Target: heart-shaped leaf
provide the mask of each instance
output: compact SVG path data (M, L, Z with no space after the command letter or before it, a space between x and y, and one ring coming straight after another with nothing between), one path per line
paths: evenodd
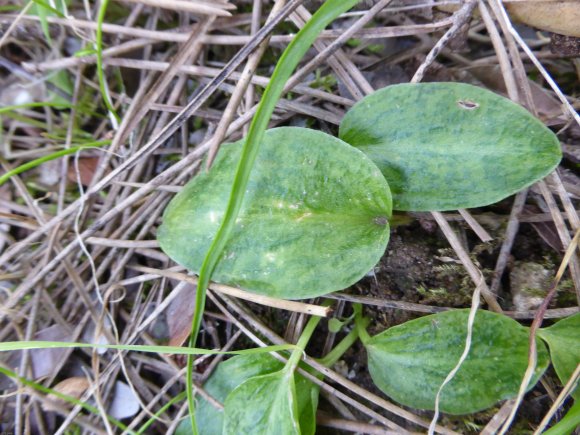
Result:
M387 220L392 211L389 187L380 171L364 154L340 140L313 130L293 128L267 130L251 175L242 207L222 258L212 276L215 281L234 285L254 292L287 299L298 299L318 296L347 287L357 281L378 262L388 242L389 228ZM201 264L218 228L229 197L242 142L223 146L210 172L198 175L173 199L165 212L158 236L161 247L171 258L195 272L199 271Z
M288 434L314 433L315 425L315 413L318 395L318 387L309 382L299 386L294 379L294 371L286 367L278 372L251 378L236 388L226 399L224 410L225 417L223 434L228 435L236 435L242 433L260 434L267 435L275 433ZM298 393L307 400L302 402L307 427L302 428L300 416L299 399ZM310 400L314 395L316 399L316 404Z
M433 410L437 392L444 380L457 363L464 350L469 310L456 310L423 317L391 328L373 337L365 344L368 354L369 371L376 385L385 393L400 403L415 408ZM441 395L440 410L452 414L467 414L488 408L497 402L517 395L519 387L528 363L529 329L520 325L514 320L502 315L480 310L475 319L470 352L453 379L443 389ZM542 342L538 340L538 363L532 386L535 384L548 365L548 354Z
M553 133L527 111L509 100L479 87L458 83L396 84L380 90L364 98L348 111L341 124L339 137L367 154L380 167L392 190L394 210L429 211L476 207L494 203L516 192L549 174L559 163L561 156L559 141Z
M204 385L204 390L219 402L226 405L226 414L231 415L236 414L236 409L243 413L251 405L247 402L240 402L236 399L226 403L226 399L234 389L250 379L254 379L278 372L284 368L284 364L268 354L251 354L247 355L239 355L219 364L217 368ZM296 399L299 425L302 434L313 434L315 430L315 415L318 402L319 387L302 376L298 374L294 377L296 385ZM219 410L206 400L200 397L196 409L196 417L199 433L203 435L222 435L224 428L224 410ZM189 419L185 419L178 427L177 435L190 435L192 432ZM269 393L265 395L271 399L273 395ZM228 411L231 407L234 411Z
M580 313L561 320L550 327L538 330L538 335L548 344L553 365L556 372L560 380L563 384L567 383L580 361ZM572 395L576 400L580 400L580 389L577 387Z

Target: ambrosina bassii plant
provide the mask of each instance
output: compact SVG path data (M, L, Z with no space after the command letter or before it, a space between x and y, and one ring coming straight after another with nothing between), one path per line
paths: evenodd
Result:
M174 260L200 276L193 338L197 335L205 288L209 279L260 294L287 299L309 299L349 287L363 277L381 259L389 240L389 223L393 211L440 211L484 206L499 201L540 180L556 168L561 158L560 143L554 134L522 107L485 89L461 83L400 84L381 89L363 99L348 111L340 126L337 138L316 130L284 127L264 131L283 84L306 49L290 45L275 71L247 138L235 143L223 145L210 171L199 173L168 205L157 237L162 248ZM202 399L191 417L201 434L274 433L314 433L319 386L296 371L305 348L320 318L312 318L286 364L265 353L237 356L221 363L205 385L205 390L225 407L221 410ZM322 362L331 366L359 337L368 353L368 367L375 384L395 401L415 408L434 409L437 391L463 353L469 310L450 311L410 321L372 337L366 332L367 322L359 307L355 307L355 328ZM439 410L453 414L473 413L516 395L528 363L529 329L502 315L481 310L475 315L470 352L453 379L442 389ZM548 343L556 373L565 384L580 359L577 331L580 327L580 314L541 330L539 336ZM544 343L538 343L538 361L530 388L537 382L551 361ZM329 0L313 18L329 20L348 5ZM312 41L317 33L307 27L303 41ZM189 420L180 426L183 432L193 430ZM312 369L303 367L317 379L323 377ZM326 24L317 21L319 31Z
M358 102L346 115L340 127L338 139L318 131L300 128L276 128L266 132L248 184L243 204L212 279L260 294L289 299L312 298L345 288L362 278L381 258L389 240L389 222L393 209L409 211L449 210L483 206L500 200L544 177L556 167L561 157L558 139L525 109L487 90L460 83L401 84L380 90ZM313 433L318 387L299 375L292 374L294 386L289 385L289 367L267 354L237 356L221 364L206 385L207 391L226 406L222 412L203 400L197 411L201 433L236 433L243 421L252 429L257 419L265 419L264 434L283 422L298 423L303 433ZM395 327L370 338L359 321L358 332L368 353L370 373L377 386L396 401L415 408L432 409L439 386L456 363L463 349L469 309L431 315ZM442 391L441 411L462 415L487 408L499 401L516 395L527 364L528 329L502 315L480 310L476 317L470 354L451 383ZM223 146L211 170L192 179L168 206L158 236L162 248L171 258L196 273L223 217L243 141ZM569 349L563 342L572 339L572 330L558 326L567 322L580 328L580 315L542 331L540 336L549 342L557 372L565 383L580 356L580 349L567 364L554 355ZM534 384L548 366L549 356L541 343ZM270 394L258 395L257 391L283 390L275 404ZM258 398L268 403L248 410L247 402Z

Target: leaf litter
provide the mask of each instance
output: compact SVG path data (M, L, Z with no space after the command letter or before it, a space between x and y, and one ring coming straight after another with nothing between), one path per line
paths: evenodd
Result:
M123 241L153 240L161 210L171 195L148 184L158 171L185 157L191 164L201 158L205 148L192 149L183 138L199 129L214 129L214 118L202 111L183 125L182 131L116 180L142 184L130 188L112 181L83 207L83 229L112 209L115 222L101 229L98 235L118 242L116 247L91 246L100 285L110 287L134 278L126 266L134 263L157 268L171 265L160 250L123 245ZM11 296L2 315L3 342L24 338L13 322L18 318L29 337L62 323L72 332L81 322L98 323L100 309L112 311L124 342L151 342L144 332L175 283L164 279L143 279L126 299L106 306L96 306L86 257L76 252L47 271L46 278L23 294ZM375 39L369 30L341 50L347 56L329 68L324 62L317 66L321 77L337 77L336 82L319 80L310 90L296 88L296 96L303 104L340 113L349 109L334 99L340 89L367 90L365 74L369 64L385 85L393 84L406 74L407 82L443 33L429 25L450 18L445 13L423 8L415 10L410 2L392 2L375 19L376 33L390 31L391 38ZM35 173L21 175L30 200L21 200L23 194L17 185L7 185L12 195L2 197L2 232L3 240L1 284L11 292L37 274L40 268L61 249L54 244L55 239L65 247L73 241L71 227L61 210L76 199L77 194L66 179L71 176L72 158L57 169L57 186L39 184ZM465 298L474 287L460 261L442 264L434 258L448 243L436 227L430 232L425 229L433 218L422 215L423 226L414 218L394 230L394 237L420 245L422 237L425 249L407 253L409 265L416 261L431 271L426 279L403 279L409 270L386 274L379 267L395 256L387 252L374 276L366 278L345 293L353 295L370 288L401 303L398 307L364 310L386 328L417 316L405 302L421 304L428 309L454 306L449 301ZM2 117L3 134L13 151L30 152L38 148L39 138L49 147L114 136L129 136L127 131L112 132L105 117L78 114L76 125L71 124L73 114L49 108L43 110L23 109L17 118ZM121 164L120 156L136 152L144 138L159 130L197 85L207 80L197 72L187 72L187 78L159 90L165 99L153 101L142 95L130 95L134 103L121 108L127 118L139 102L149 111L132 120L137 127L129 141L120 141L102 152L100 165L81 170L82 183L88 185ZM496 67L499 61L489 36L477 16L471 21L464 52L443 51L425 72L424 80L455 81L483 84L499 92L512 92L491 85L483 68ZM1 80L13 81L16 76L33 85L46 62L49 51L36 16L27 14L18 20L29 32L0 43L3 64ZM230 11L232 17L216 19L204 37L204 55L197 58L199 67L219 69L237 50L238 41L249 39L249 26L260 27L249 3L233 2L239 9ZM143 30L127 17L134 4L123 10L110 10L105 21L105 46L112 46L124 39L145 36L138 33L145 30L153 42L174 37L161 29L166 26L178 28L177 18L188 25L202 18L190 12L164 12L159 16L151 6L134 13L149 19ZM451 212L445 214L457 232L460 241L484 276L489 277L501 246L504 226L512 206L509 198L491 206L470 211L477 220L491 217L494 241L485 246L476 239L467 224ZM131 379L144 400L158 407L183 389L174 362L163 355L155 357L129 353L124 356L140 375ZM573 148L578 147L578 130L543 80L530 75L529 88L521 81L522 102L530 95L541 120L558 131L560 141ZM508 272L514 261L532 261L554 271L562 253L548 247L523 219L511 250ZM62 40L51 36L58 59L68 61L68 77L81 83L81 73L86 75L87 82L81 85L76 99L94 94L95 77L80 65L92 60L74 56L63 46L79 39L65 20L61 29L54 24L61 18L49 15L43 18L52 30L61 32ZM221 348L233 335L236 325L219 312L218 304L209 306L205 339L209 347ZM106 67L113 100L122 103L126 97L119 78L139 81L143 91L150 88L155 71L143 67L139 75L130 76L128 68ZM556 236L565 248L564 231L577 225L568 210L556 210L541 191L532 189L527 202L538 205L549 220L565 215L557 224ZM289 120L336 132L335 128L314 111L307 116L287 105L278 109L277 125ZM550 311L557 317L560 309L579 306L573 283L579 279L573 269ZM22 226L12 215L36 220L41 227L49 219L59 223L59 233L49 237L44 233L13 249L17 242L26 239L34 230ZM50 374L50 367L59 367L56 349L39 360L40 350L31 350L28 357L37 381ZM111 387L124 380L112 351L96 356L103 364L100 380ZM574 62L560 56L551 72L566 94L572 95L578 90L568 78ZM443 425L462 433L471 423L482 428L492 416L484 413L465 419L444 418ZM249 304L273 332L283 334L287 317ZM267 77L284 43L274 39L266 53L259 74ZM162 183L180 186L192 175L184 164L182 170L163 174ZM1 419L4 431L24 427L25 422L5 408ZM231 90L224 86L207 107L220 115ZM542 38L535 36L527 40L542 63L550 57ZM162 52L161 45L149 43L151 48L135 56L171 56L180 48L168 42L169 52ZM359 384L374 388L364 382L366 364L350 352L344 357L348 364L359 369ZM154 423L154 431L164 433L172 428L164 424L180 411L173 405L164 411L165 421ZM548 392L537 386L531 393L545 413L549 406ZM68 417L87 429L103 423L73 414ZM104 384L103 395L109 407L122 396ZM92 21L74 1L68 8L84 24ZM369 415L354 408L352 417L361 424L371 421ZM229 131L229 141L240 139L243 120ZM75 371L65 364L54 375L64 380ZM35 118L52 127L45 133L29 125ZM516 422L514 428L539 423L527 415ZM2 154L13 167L26 162L26 157L14 157ZM509 297L510 278L507 272L502 279L501 291ZM44 49L31 53L26 44L32 39ZM414 296L418 281L430 297ZM210 334L212 318L225 328ZM89 357L81 351L75 351L69 362ZM5 30L15 17L2 17L0 23ZM129 423L141 425L147 420L142 415ZM496 82L508 81L496 70ZM305 78L303 84L314 83L315 75ZM46 101L45 96L33 94L35 101ZM370 7L362 3L358 11L359 15ZM505 301L501 306L509 313L512 307ZM353 92L344 93L351 106ZM66 336L47 337L57 341L66 340ZM109 59L129 59L121 53ZM253 347L248 337L241 347ZM460 100L473 110L470 100ZM443 256L456 258L452 250ZM57 387L52 376L48 386ZM313 339L322 344L324 335ZM255 99L244 102L249 108ZM393 278L399 290L393 291ZM25 403L33 399L22 395ZM20 358L20 352L8 356ZM20 360L10 366L17 369ZM409 422L408 429L418 429ZM259 95L260 87L252 85ZM554 186L551 195L558 195ZM331 414L340 415L331 407Z

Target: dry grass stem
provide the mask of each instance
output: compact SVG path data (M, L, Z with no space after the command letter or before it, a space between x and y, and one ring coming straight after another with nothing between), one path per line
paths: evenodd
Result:
M310 304L273 298L244 291L233 287L215 283L211 283L209 288L218 292L262 305L285 310L323 317L327 317L332 310L328 307L324 307ZM152 268L133 266L133 269L144 273L162 276L182 281L188 282L192 284L197 284L197 277L190 276L186 274L175 272L152 269Z
M195 14L228 17L232 15L227 10L235 9L234 5L227 3L214 3L194 1L195 2L179 0L122 0L127 2L137 3L145 5L183 12L187 12Z

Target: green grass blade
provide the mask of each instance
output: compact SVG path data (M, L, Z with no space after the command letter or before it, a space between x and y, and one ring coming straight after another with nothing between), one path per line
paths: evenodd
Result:
M6 342L0 343L0 352L20 350L60 348L79 348L108 349L134 351L149 353L166 354L203 355L216 355L220 354L227 355L256 354L292 350L297 349L297 346L289 344L287 345L276 345L264 347L233 351L221 351L197 348L173 346L153 345L99 344L66 342L42 341L17 341L15 342Z
M176 403L181 401L186 398L186 392L181 392L161 407L158 411L154 413L152 417L143 424L136 433L136 435L140 435L144 433L156 420L161 414L171 406Z
M61 18L65 18L64 14L57 9L53 7L47 3L41 0L31 0L30 4L34 4L34 8L32 8L31 13L33 15L37 15L39 19L43 32L49 45L53 44L50 36L50 32L49 23L47 18L50 16L55 15ZM26 9L29 6L25 6Z
M11 12L19 11L21 8L20 6L16 5L7 5L5 6L0 6L0 13L4 13Z
M1 366L0 367L0 373L17 380L20 383L43 393L52 395L67 402L81 407L87 411L97 415L103 415L97 408L90 405L69 395L66 395L55 390L44 386L24 378L13 372ZM123 431L128 430L125 424L114 418L106 415L107 420Z
M97 19L96 42L97 73L98 77L99 85L103 100L110 114L113 118L114 124L118 124L120 122L120 118L113 107L107 85L105 81L102 52L103 50L102 36L103 37L102 27L104 20L109 0L102 0L100 5Z
M58 10L54 8L47 3L41 0L30 0L38 6L47 10L51 12L60 18L66 18L64 14Z
M200 269L199 279L196 294L196 302L189 345L194 346L200 328L202 315L204 309L206 292L211 275L217 264L234 225L241 206L252 167L259 150L259 146L276 104L282 93L285 84L300 61L323 29L341 14L345 12L357 4L359 0L327 0L318 10L300 31L288 46L282 55L273 73L250 126L249 132L244 145L233 184L228 205L221 225ZM187 385L189 411L193 430L197 433L194 414L193 391L193 359L188 356L186 387Z
M162 354L207 355L215 355L219 354L230 355L248 355L292 350L301 352L304 350L294 345L278 345L234 351L219 351L195 348L174 346L134 345L118 345L62 342L44 341L19 341L0 343L0 352L37 349L74 348L110 349ZM0 372L44 393L51 394L68 402L81 406L88 411L99 415L99 410L76 399L30 381L0 366ZM154 415L158 416L170 406L186 397L186 392L183 392L167 403ZM143 434L156 418L152 418L146 422L142 426L136 433ZM126 426L111 417L107 417L111 423L126 431Z
M13 111L7 111L3 113L3 117L4 116L20 122L46 131L48 127L46 123L24 115L22 115Z
M92 142L76 146L52 153L21 165L0 176L0 186L10 179L12 177L26 171L36 167L48 161L54 160L63 156L73 154L82 149L93 147L98 147L110 144L111 140L106 140L104 141L100 141Z
M77 104L76 106L69 103L57 101L59 102L34 102L17 105L12 105L8 106L0 107L0 115L4 114L9 117L13 114L11 112L21 109L45 108L49 107L57 109L75 109L77 113L94 117L101 118L103 117L103 115L92 110L85 104ZM47 127L46 126L43 122L43 127Z
M52 107L60 109L70 109L75 107L71 104L56 102L33 102L31 103L22 104L16 105L12 105L0 107L0 114L20 109L36 108L41 107Z

